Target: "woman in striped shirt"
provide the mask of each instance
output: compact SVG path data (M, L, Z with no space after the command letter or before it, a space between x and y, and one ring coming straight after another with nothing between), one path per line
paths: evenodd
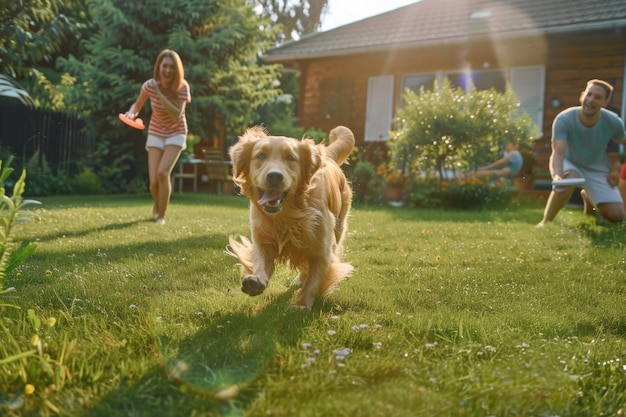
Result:
M165 49L159 54L155 62L153 77L142 85L138 98L126 113L126 117L134 120L138 115L147 99L150 99L152 112L149 125L146 147L148 158L150 189L154 204L153 209L157 224L165 224L165 216L171 195L171 185L170 178L171 172L181 153L186 147L187 123L185 115L185 105L191 101L189 85L184 78L184 71L181 59L175 51Z

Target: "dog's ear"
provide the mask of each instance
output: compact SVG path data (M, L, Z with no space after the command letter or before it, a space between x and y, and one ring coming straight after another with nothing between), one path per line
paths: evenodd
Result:
M309 139L305 139L300 142L299 151L300 149L300 157L301 165L300 163L301 172L302 186L307 187L316 171L320 169L322 162L322 155L321 153L322 149Z
M260 126L256 126L248 129L239 139L237 143L230 147L229 153L233 166L233 177L238 185L242 187L244 186L249 173L249 166L251 159L251 155L254 145L258 140L267 136L267 134L264 128Z

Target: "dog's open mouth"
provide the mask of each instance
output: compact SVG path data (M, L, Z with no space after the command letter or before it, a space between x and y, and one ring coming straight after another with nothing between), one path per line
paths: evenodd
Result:
M282 208L282 204L286 196L286 192L284 192L277 190L263 190L259 189L258 192L261 197L258 201L258 203L266 212L271 213L275 213L279 212Z

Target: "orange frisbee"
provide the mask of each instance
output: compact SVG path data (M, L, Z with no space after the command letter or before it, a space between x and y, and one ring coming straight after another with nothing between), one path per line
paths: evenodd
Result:
M119 113L119 119L124 123L127 125L136 129L143 130L145 127L142 120L143 119L137 118L134 120L131 119L126 117L123 113Z

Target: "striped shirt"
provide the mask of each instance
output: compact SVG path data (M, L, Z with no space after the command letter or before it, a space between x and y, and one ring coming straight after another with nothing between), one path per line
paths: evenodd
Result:
M150 99L152 112L149 125L148 133L162 137L169 137L181 134L187 134L188 130L187 123L184 110L179 119L173 120L167 112L164 105L160 101L156 91L156 82L153 78L143 84L139 94ZM177 96L169 91L161 91L173 104L178 105L183 102L189 103L191 99L189 86L185 80L183 87L179 91Z

